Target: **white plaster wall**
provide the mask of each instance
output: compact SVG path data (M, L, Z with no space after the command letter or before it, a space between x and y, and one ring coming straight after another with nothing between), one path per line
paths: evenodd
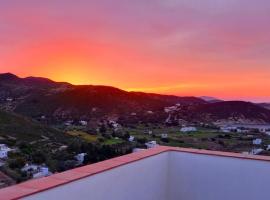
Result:
M168 153L163 153L158 155L151 157L129 164L86 178L46 191L24 198L28 200L168 200L167 190L168 182Z
M270 199L270 163L263 161L249 160L233 158L212 156L202 155L187 153L171 152L169 155L169 181L168 190L170 200L261 200Z
M46 191L31 196L23 199L32 200L257 200L261 199L266 200L270 199L270 162L223 157L177 152L167 152L126 165L92 176Z

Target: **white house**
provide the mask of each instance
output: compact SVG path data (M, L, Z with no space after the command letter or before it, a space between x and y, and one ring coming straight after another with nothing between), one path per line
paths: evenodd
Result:
M182 132L196 132L197 130L197 128L195 127L184 127L179 130Z
M253 142L254 145L261 145L262 141L262 139L256 138L258 139L254 139Z
M270 131L266 131L265 134L270 136Z
M71 126L73 122L72 120L69 120L64 123L66 127L67 126Z
M270 149L270 145L268 145L266 150L269 151Z
M88 154L86 153L79 153L81 154L77 154L74 158L78 161L78 164L83 164L85 156Z
M6 158L8 157L8 152L12 150L5 144L0 144L0 158L3 158L1 159Z
M83 126L87 126L88 122L83 120L80 120L79 123Z
M21 171L26 172L32 172L37 171L39 166L34 164L27 164L29 163L25 164L25 165L22 169L21 167Z
M221 132L226 133L228 133L238 131L238 129L239 128L230 126L226 126L224 127L220 127ZM240 129L239 130L240 132Z
M8 97L7 99L6 97L6 101L11 102L13 101L13 98Z
M153 148L159 145L157 143L156 141L151 141L146 143L145 144L149 150L149 148Z
M130 136L128 140L130 141L128 142L133 142L135 138L134 136Z
M246 129L243 129L237 128L236 132L239 133L249 133L250 131Z
M267 129L265 128L259 128L259 132L262 133L266 133L267 131Z
M168 134L161 134L161 138L164 138L162 139L167 138L168 138Z
M38 172L37 172L33 174L33 178L39 178L48 176L52 174L49 170L49 168L45 166L40 167L38 168Z

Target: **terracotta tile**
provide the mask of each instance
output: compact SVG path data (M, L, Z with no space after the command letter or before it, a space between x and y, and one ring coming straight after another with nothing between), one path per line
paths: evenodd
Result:
M76 171L73 169L74 170L69 170L65 172L60 173L52 175L51 178L59 179L69 181L77 180L88 176L90 175L87 173L80 172Z
M51 177L46 177L44 178L36 179L25 182L21 184L20 185L27 188L32 188L40 190L44 190L49 189L53 187L63 184L68 182L65 180L56 179Z
M24 197L25 196L29 195L38 191L37 189L29 188L22 187L20 183L19 185L17 185L6 188L0 190L0 200L13 200Z
M86 165L86 166L74 169L75 172L79 172L88 173L90 175L102 172L106 170L108 170L121 165L122 164L118 161L112 161L110 160L108 161L109 160L105 161L89 165Z

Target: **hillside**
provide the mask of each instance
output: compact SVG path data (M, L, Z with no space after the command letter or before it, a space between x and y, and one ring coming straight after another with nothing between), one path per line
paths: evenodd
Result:
M87 85L77 86L65 83L59 83L43 78L20 78L11 74L2 74L0 77L0 94L2 109L11 110L17 113L37 119L41 116L46 116L48 121L55 122L56 120L77 119L79 118L88 119L107 116L115 116L119 117L124 115L128 115L132 112L134 112L142 115L148 111L159 112L163 112L164 107L173 105L177 103L188 104L202 104L206 102L197 97L182 97L135 92L128 92L113 87L105 86L99 86ZM10 97L10 101L6 100Z
M222 101L224 102L219 102L206 104L202 104L194 106L184 106L178 109L174 114L179 119L183 119L187 121L200 122L206 122L211 123L221 121L226 122L249 123L270 123L270 110L268 110L255 104L249 102L237 101Z
M270 110L266 109L264 105L259 105L247 102L239 101L221 101L208 97L201 97L204 99L193 97L182 97L139 92L129 92L116 88L108 86L81 85L77 86L67 83L55 82L49 79L36 77L21 78L9 73L5 74L0 74L0 105L1 109L14 112L40 121L42 120L48 124L64 123L67 119L77 121L81 120L92 121L90 120L98 121L104 119L118 119L124 123L152 122L159 123L163 123L168 117L163 108L178 105L181 107L172 114L176 116L174 120L183 119L189 122L195 121L200 122L204 121L213 122L220 120L235 121L250 123L266 123L270 122Z
M4 111L0 111L0 136L2 140L9 139L13 140L17 142L32 142L37 140L41 140L45 138L47 138L55 142L58 141L63 141L67 138L66 134L62 133L62 132L38 123L39 122L34 122L34 121L25 117L12 113L8 113Z

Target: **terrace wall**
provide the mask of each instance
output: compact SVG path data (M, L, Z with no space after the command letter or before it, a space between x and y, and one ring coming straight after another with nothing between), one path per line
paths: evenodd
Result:
M163 200L168 199L167 189L168 183L168 159L167 152L154 156L135 162L112 169L71 183L42 192L32 195L23 199L32 200L79 200Z
M116 200L220 200L244 200L269 199L270 195L270 161L269 157L261 156L249 156L231 153L179 148L163 147L158 147L150 150L128 155L114 159L72 170L46 178L39 180L35 180L20 184L0 191L0 194L5 195L7 200L18 198L10 198L17 190L21 193L30 193L29 197L25 195L23 199L32 200L57 200L61 199L70 200L105 200L109 199ZM82 176L85 172L85 176L80 179L74 177ZM67 182L64 180L70 180L73 182ZM93 173L95 170L97 174Z
M247 200L266 199L270 199L270 165L269 161L263 161L217 156L175 152L171 152L169 155L169 190L168 192L170 200L229 200Z

